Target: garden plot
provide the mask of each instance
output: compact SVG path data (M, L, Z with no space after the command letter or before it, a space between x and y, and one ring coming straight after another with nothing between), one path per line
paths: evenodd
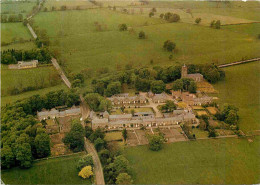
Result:
M127 144L130 146L136 146L140 143L139 142L134 132L135 131L129 130L127 132Z
M60 127L60 133L66 133L70 131L71 127L71 123L73 119L79 119L80 116L76 115L78 116L70 116L62 117L58 118L58 120Z
M206 109L208 110L210 114L215 115L218 111L219 110L215 107L207 107Z
M171 128L170 130L174 136L176 142L181 141L186 141L186 139L182 133L180 133L179 129L175 128Z
M64 134L58 133L56 134L54 134L50 135L51 141L51 142L53 145L51 147L51 155L54 156L64 155L70 153L72 153L63 142L62 140L65 136Z
M149 143L147 137L146 136L146 132L143 130L135 130L135 131L140 142L140 145L145 145Z

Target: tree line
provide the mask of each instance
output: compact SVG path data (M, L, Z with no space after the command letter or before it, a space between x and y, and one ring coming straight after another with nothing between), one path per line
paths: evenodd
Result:
M17 22L22 22L23 20L23 15L22 14L14 15L9 15L9 16L4 14L2 15L1 16L1 23Z
M46 157L50 155L50 139L46 131L44 122L40 122L35 119L36 113L44 108L49 109L53 108L57 106L65 105L69 107L80 104L79 97L76 93L72 91L66 92L62 90L48 93L42 96L36 95L33 96L24 100L15 102L15 103L6 105L1 108L1 141L1 165L4 169L6 168L10 168L14 166L19 166L22 168L28 168L32 166L32 160L35 159Z
M38 60L40 64L46 64L51 63L51 55L48 49L46 48L42 48L38 49L26 50L27 51L21 50L10 49L3 51L1 51L1 58L2 64L17 64L18 60L19 61Z

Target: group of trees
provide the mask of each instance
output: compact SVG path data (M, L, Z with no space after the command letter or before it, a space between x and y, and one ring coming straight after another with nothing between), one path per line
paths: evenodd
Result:
M160 18L164 19L169 22L179 22L180 20L180 16L177 14L169 12L168 12L164 14L162 14L164 13L160 14Z
M196 24L199 24L200 23L202 19L200 18L196 18L195 21Z
M6 50L1 52L1 58L2 64L16 64L18 60L19 61L37 60L40 62L38 63L44 64L51 63L51 55L48 49L46 48L43 48L39 49L34 49L25 51L21 50L14 50L16 49Z
M159 105L159 110L164 113L174 112L172 111L175 110L177 107L173 101L167 100L165 104L160 106Z
M91 110L96 111L109 111L112 107L112 106L111 102L99 94L97 93L89 93L84 96L86 97L84 97L86 101L91 109Z
M225 104L223 110L220 112L219 112L215 115L218 120L223 121L228 124L231 125L237 126L237 125L239 118L238 113L239 109L233 105Z
M119 27L119 31L127 31L128 28L126 24L121 24L117 27Z
M220 29L221 24L220 20L215 21L214 19L212 22L211 20L210 27L217 29Z
M94 166L93 160L91 155L89 154L86 155L82 156L79 160L77 164L77 170L79 171L78 175L84 179L89 178L94 175L92 170Z
M72 78L73 82L72 80L72 86L73 88L77 87L81 87L83 84L85 80L84 75L80 73L78 73L72 76Z
M23 20L23 15L21 14L15 15L14 13L12 16L12 14L8 16L3 14L2 16L1 14L1 23L16 22L22 22Z
M176 45L175 43L169 40L168 40L164 42L163 48L168 51L171 52L175 49Z
M153 151L157 151L161 150L163 146L164 138L163 136L159 134L160 135L150 135L148 139L149 141L149 149Z
M187 78L182 78L180 79L179 79L175 81L174 82L172 88L175 91L181 90L181 91L185 90L183 91L189 91L191 93L196 93L197 87L196 83L193 79Z

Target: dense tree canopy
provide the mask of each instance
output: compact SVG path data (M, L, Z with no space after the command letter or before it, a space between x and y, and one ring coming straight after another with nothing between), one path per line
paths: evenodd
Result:
M85 96L85 99L88 104L93 111L101 111L110 110L112 106L111 102L103 97L97 93L90 93Z

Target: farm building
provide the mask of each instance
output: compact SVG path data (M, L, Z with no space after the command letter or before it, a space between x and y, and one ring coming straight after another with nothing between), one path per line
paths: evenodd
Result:
M37 112L37 116L39 120L43 120L51 118L52 119L53 119L57 117L61 117L77 115L81 113L81 111L79 107L74 106L66 110L62 111L60 111L54 108L50 110L42 110L41 112Z
M33 60L31 61L18 61L18 64L12 64L7 67L10 69L25 69L32 68L36 68L38 64L38 60Z

